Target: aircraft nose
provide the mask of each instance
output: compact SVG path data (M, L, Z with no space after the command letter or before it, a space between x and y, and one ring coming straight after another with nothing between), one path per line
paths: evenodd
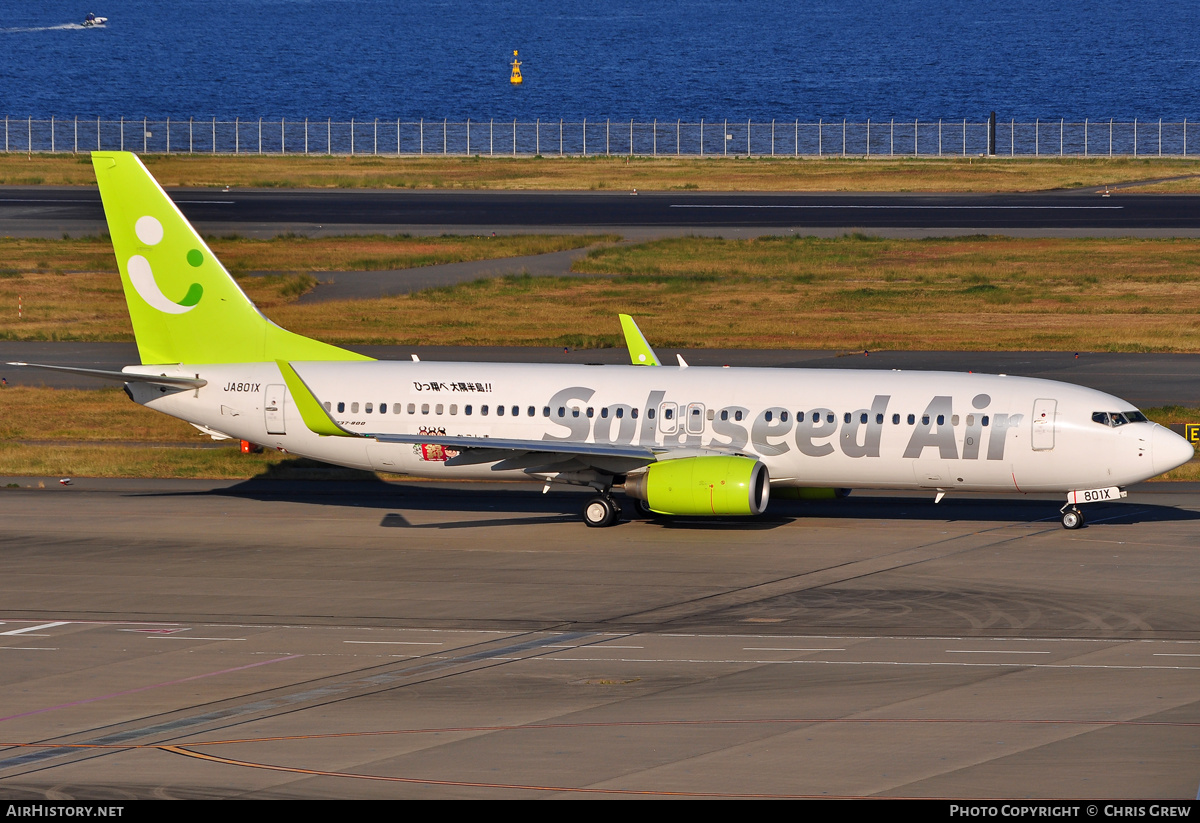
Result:
M1153 432L1151 442L1152 465L1156 474L1161 474L1177 467L1191 460L1194 455L1194 450L1191 444L1184 438L1161 426L1157 426Z

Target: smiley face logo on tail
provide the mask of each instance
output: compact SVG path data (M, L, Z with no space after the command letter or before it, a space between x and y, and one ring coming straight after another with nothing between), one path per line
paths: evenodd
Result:
M170 314L182 314L192 310L199 302L203 294L203 287L198 283L192 283L183 299L178 302L173 301L164 295L156 281L149 261L143 255L132 255L127 262L127 269L131 283L141 298L152 307L162 312ZM147 215L138 219L135 224L135 233L139 240L147 246L156 246L162 241L164 234L163 226L157 218ZM199 267L203 262L203 253L198 249L191 249L186 256L187 262L193 267Z

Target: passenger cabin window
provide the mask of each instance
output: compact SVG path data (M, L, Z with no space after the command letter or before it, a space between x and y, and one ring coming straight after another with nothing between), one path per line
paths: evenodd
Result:
M534 417L536 411L534 406L529 406L527 412L527 417Z
M546 406L548 407L543 407L542 416L546 418L550 417L551 412L550 407Z
M438 415L442 415L444 411L444 404L437 404L435 408L435 413Z
M480 412L482 416L487 416L489 412L489 407L486 403L480 406Z
M907 414L907 422L910 426L915 424L915 414Z
M464 415L469 416L473 415L473 407L470 403L464 406Z
M331 402L327 401L323 403L324 408L326 412L330 412L332 410L331 407Z
M451 404L449 408L449 413L452 415L457 415L458 411L458 407L457 404Z
M340 401L339 401L337 405L337 410L340 414L345 412L345 403Z
M407 406L407 414L416 414L416 409L415 404L409 403Z
M359 402L352 402L351 407L351 413L357 414L359 411Z
M503 416L505 413L505 407L502 405L498 405L496 410L497 416Z
M387 412L388 404L382 402L379 406L379 414L386 414Z
M373 412L373 403L365 403L365 413L370 414Z
M428 415L430 411L430 407L429 404L422 404L421 409L421 415Z
M892 425L900 425L900 415L896 412L892 417Z

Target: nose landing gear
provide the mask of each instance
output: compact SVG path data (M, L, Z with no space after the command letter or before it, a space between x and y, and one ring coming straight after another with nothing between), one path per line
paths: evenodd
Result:
M1074 530L1082 527L1085 523L1085 519L1082 511L1072 504L1066 504L1062 510L1062 524L1065 529Z

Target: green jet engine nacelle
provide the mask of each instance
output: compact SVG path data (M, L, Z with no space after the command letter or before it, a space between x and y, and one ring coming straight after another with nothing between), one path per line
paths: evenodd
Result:
M766 465L751 457L713 455L665 460L651 464L646 471L626 476L625 494L643 501L656 513L671 515L711 515L738 516L761 514L766 509L770 495L769 477Z

